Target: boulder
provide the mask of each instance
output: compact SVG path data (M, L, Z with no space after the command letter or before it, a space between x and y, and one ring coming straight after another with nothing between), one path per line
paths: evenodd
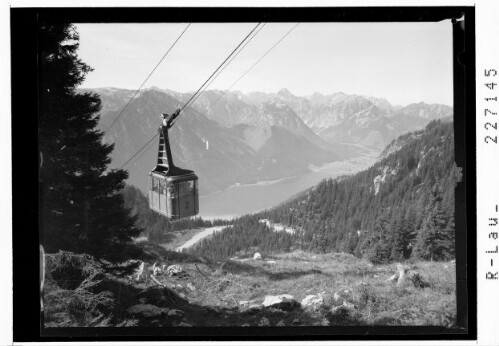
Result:
M176 309L172 309L170 310L169 310L167 314L168 314L169 317L180 317L185 313L181 310Z
M262 255L258 252L256 252L253 257L253 260L258 260L262 259Z
M181 274L182 272L183 274L183 268L179 265L171 265L167 267L166 271L169 277L170 276L176 276Z
M397 264L397 272L385 281L397 282L397 286L404 286L409 279L413 283L416 288L422 288L429 287L429 283L425 280L421 274L410 268L401 264Z
M264 306L261 304L253 304L249 306L248 309L249 310L255 311L259 311L263 310Z
M318 295L307 295L301 302L301 306L305 308L310 307L316 309L324 304L324 299L322 295L320 294L316 294Z
M352 298L352 293L353 293L351 289L343 289L334 293L333 298L334 302L338 304L342 304L345 300L351 300Z
M138 304L128 308L127 311L129 314L136 315L140 315L144 317L149 318L159 316L163 314L169 313L171 311L167 308L164 308L160 307L150 304Z
M276 261L270 260L265 263L272 264L276 264Z
M256 303L256 300L242 300L238 302L239 305L244 306L250 306L248 305L252 304Z
M293 296L288 294L281 294L283 295L273 296L266 296L262 304L265 307L270 307L283 310L292 310L294 307L299 305L299 303L295 300Z
M192 325L184 322L180 322L177 326L180 327L192 327Z

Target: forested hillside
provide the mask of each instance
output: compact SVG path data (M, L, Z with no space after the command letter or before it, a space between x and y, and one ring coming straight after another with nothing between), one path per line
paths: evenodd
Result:
M411 258L429 260L445 260L454 257L454 189L460 176L459 170L454 163L454 146L453 123L433 121L423 130L402 136L400 146L396 141L390 144L395 149L370 168L351 177L334 180L326 180L282 205L252 216L254 221L245 223L251 230L242 226L237 230L223 232L210 240L206 240L194 249L194 253L219 257L225 250L223 245L240 249L251 246L262 249L269 246L268 238L261 237L259 243L247 244L245 237L260 230L259 219L266 219L295 228L294 244L305 250L317 252L346 252L367 258L375 263L398 261ZM230 241L220 241L226 236Z
M147 237L148 241L157 243L164 242L168 242L170 234L175 231L192 228L205 227L211 227L217 225L223 225L228 224L228 221L222 220L216 220L210 221L199 218L189 218L180 220L169 224L167 218L152 211L149 207L147 197L137 188L127 184L122 191L125 207L129 209L131 214L136 216L136 224L139 228L144 230L143 236Z
M285 232L276 232L270 229L265 223L259 222L257 217L252 215L242 217L234 220L234 225L221 232L215 233L212 238L203 240L192 249L185 252L201 256L207 257L213 260L222 260L231 257L239 252L245 253L250 250L255 251L260 251L267 255L275 253L289 252L293 243L293 239L292 235Z

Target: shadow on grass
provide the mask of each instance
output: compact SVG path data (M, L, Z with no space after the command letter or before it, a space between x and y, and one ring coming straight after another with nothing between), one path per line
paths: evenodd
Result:
M298 270L286 271L273 272L260 267L253 266L242 262L238 262L230 260L224 263L222 269L233 274L239 274L255 276L264 276L273 281L292 279L308 275L317 274L327 276L332 276L329 274L323 272L319 269Z
M210 327L250 326L259 327L331 325L361 325L356 315L348 311L333 311L327 306L320 312L303 309L298 304L287 311L273 308L265 308L261 305L256 308L224 305L220 306L207 306L190 303L184 294L169 288L159 286L150 281L142 283L137 283L117 277L103 269L97 261L85 256L64 253L56 255L48 269L45 296L45 326L50 328L93 327L177 327L183 325ZM243 263L229 262L226 269L239 270L252 270L254 274L266 275L271 279L278 280L287 279L312 273L317 274L317 270L291 272L271 273L261 268L256 268ZM71 286L66 283L66 275L75 280L75 284ZM141 305L131 310L134 305Z
M285 311L280 309L268 308L250 309L246 307L227 307L205 306L192 303L181 297L174 291L167 288L142 284L132 284L112 278L107 278L92 286L89 292L96 296L105 292L110 292L114 302L105 306L96 306L87 321L100 314L112 317L105 324L97 326L112 327L121 326L122 321L134 321L126 327L156 328L189 326L204 327L240 327L244 326L259 327L300 326L337 325L361 325L360 321L354 319L355 316L346 311L331 313L327 311L320 313L309 311L298 306L290 310ZM65 327L93 327L98 325L86 324L82 316L91 313L83 307L73 304L66 307L64 302L52 299L46 301L45 319L46 327L64 330ZM151 316L130 313L129 308L138 304L145 307L150 305L160 308L166 308L165 312ZM81 290L66 290L66 298L74 299L71 294L77 295L81 294ZM53 286L48 293L58 290L58 286ZM95 329L96 335L100 329ZM157 334L161 334L160 328Z

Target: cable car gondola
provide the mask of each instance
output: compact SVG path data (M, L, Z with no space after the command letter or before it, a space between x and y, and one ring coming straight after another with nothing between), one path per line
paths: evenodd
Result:
M162 113L163 123L159 130L160 137L159 141L158 158L156 167L150 172L149 205L152 210L167 217L172 221L188 217L195 216L199 211L198 184L198 178L192 170L188 170L177 167L173 164L171 150L169 142L168 131L173 124L172 123L179 114L180 109L170 115Z

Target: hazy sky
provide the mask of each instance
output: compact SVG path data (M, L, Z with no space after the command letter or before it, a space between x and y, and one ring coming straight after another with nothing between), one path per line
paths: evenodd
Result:
M231 90L275 92L285 87L297 95L309 95L316 91L325 94L340 92L387 98L393 104L406 105L413 102L439 103L452 105L452 30L450 20L437 23L302 23L292 32L240 81ZM77 24L80 35L80 58L96 69L88 75L83 87L114 87L137 89L185 27L185 24ZM225 58L257 23L214 24L193 23L146 84L145 87L155 86L184 92L197 90ZM226 89L296 23L268 23L212 84L209 89Z

